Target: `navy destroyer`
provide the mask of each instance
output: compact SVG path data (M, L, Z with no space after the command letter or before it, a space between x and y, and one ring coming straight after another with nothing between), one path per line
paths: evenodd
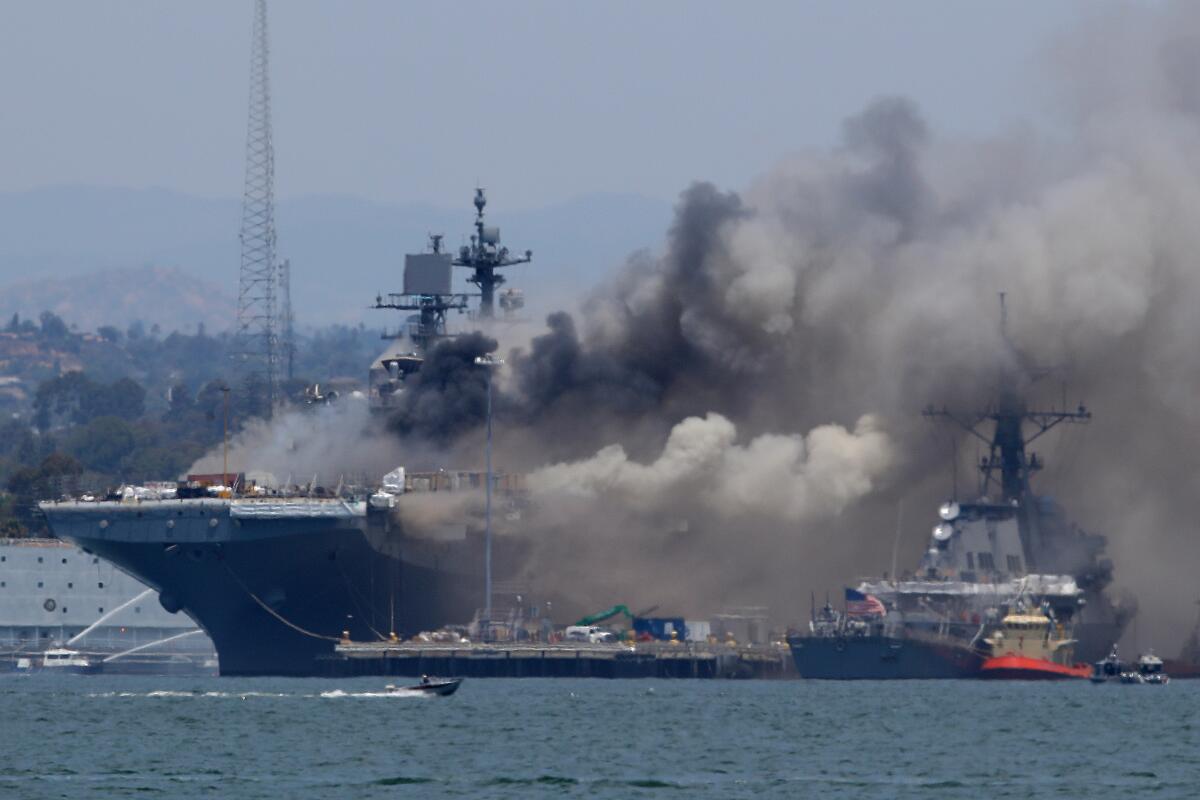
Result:
M399 468L378 487L257 487L225 477L220 491L181 485L182 492L97 501L70 500L40 504L55 535L107 560L159 591L160 604L169 612L185 612L212 637L223 675L312 675L337 673L341 662L331 656L340 640L369 641L397 638L471 619L483 603L484 536L479 514L486 477L478 472L407 473ZM451 293L450 267L469 267L468 281L480 286L480 317L492 317L499 268L529 261L531 253L513 257L500 243L499 229L484 224L485 197L482 189L476 191L476 233L455 257L442 251L437 237L430 252L406 258L404 292L378 298L377 307L418 311L391 358L383 358L372 378L372 401L385 408L394 404L436 340L446 336L445 312L466 307L467 295ZM498 496L496 549L492 556L497 600L520 591L504 582L524 560L522 540L504 533L519 517L517 476L493 475ZM450 507L442 527L424 521L420 530L410 530L403 520L412 503Z
M980 461L981 480L974 500L943 502L917 571L901 578L867 579L848 591L846 608L840 612L829 604L811 619L808 632L788 637L800 676L825 679L946 678L977 676L989 654L988 636L1008 614L1022 607L1043 608L1060 640L1070 640L1080 661L1101 659L1119 638L1133 611L1115 604L1106 593L1112 566L1101 557L1105 540L1067 523L1060 506L1050 497L1034 494L1030 479L1043 465L1040 457L1026 446L1062 423L1086 423L1091 417L1087 408L1038 410L1028 407L1016 390L1016 376L1004 374L995 404L974 412L927 408L925 416L955 423L987 446L988 454Z

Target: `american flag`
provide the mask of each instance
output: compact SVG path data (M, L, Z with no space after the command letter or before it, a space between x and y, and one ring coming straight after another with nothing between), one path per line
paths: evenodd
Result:
M886 609L882 602L873 595L865 594L853 589L845 588L845 597L846 613L848 617L861 617L882 616L886 614Z

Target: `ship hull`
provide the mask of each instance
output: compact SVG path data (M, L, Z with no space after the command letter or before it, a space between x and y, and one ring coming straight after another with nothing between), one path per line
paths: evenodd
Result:
M47 518L56 534L107 560L159 591L164 609L185 612L207 632L217 650L220 675L293 676L337 675L347 663L334 655L334 646L345 636L354 641L378 641L394 632L403 637L451 623L467 622L482 600L482 581L474 579L477 544L469 537L450 544L407 540L397 532L374 528L365 517L322 519L230 520L227 510L164 503L141 509L138 517L109 510L63 512L46 506ZM172 537L146 535L148 531L163 531L154 516L173 520Z
M831 680L950 679L973 678L978 676L983 659L979 653L963 645L948 641L939 642L883 636L839 637L810 636L790 638L789 642L797 669L802 678Z
M1065 680L1090 678L1091 668L1085 665L1062 665L1045 660L1013 655L1006 655L987 659L982 665L979 677L986 679L1003 680Z

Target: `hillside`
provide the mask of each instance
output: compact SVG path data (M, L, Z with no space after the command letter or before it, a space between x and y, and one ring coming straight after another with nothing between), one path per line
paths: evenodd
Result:
M148 329L157 326L165 331L193 331L201 324L211 331L226 330L231 324L237 306L233 295L214 283L178 268L143 267L137 268L104 270L81 276L44 278L17 282L0 288L0 319L8 320L15 312L23 318L37 318L42 311L50 311L82 330L93 330L108 324L122 329L139 320Z

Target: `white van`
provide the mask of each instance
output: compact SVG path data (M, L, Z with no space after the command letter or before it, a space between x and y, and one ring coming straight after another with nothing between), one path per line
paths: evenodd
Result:
M564 636L565 641L596 643L610 643L618 641L616 635L609 631L598 626L569 626L565 629Z

